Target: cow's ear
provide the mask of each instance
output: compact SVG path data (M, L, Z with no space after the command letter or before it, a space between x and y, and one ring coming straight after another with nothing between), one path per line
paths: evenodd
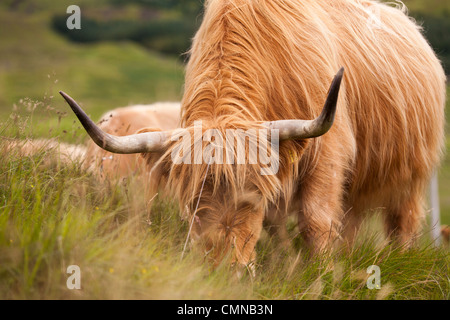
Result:
M163 170L164 172L168 171L164 164L159 161L161 157L167 151L165 150L158 150L160 151L156 151L148 153L140 153L140 156L144 158L144 161L148 164L151 169L152 167L152 171L156 171L158 166L158 170ZM159 128L145 127L147 128L142 128L138 130L137 130L135 134L140 134L152 132L158 132L163 131Z
M159 192L164 193L166 192L167 178L166 178L169 171L169 167L167 165L164 161L160 161L162 154L163 156L164 151L155 151L157 152L145 153L140 153L140 157L142 157L145 163L148 167L150 171L148 171L151 176L150 182L148 185L148 189L149 199L152 199ZM163 131L159 128L146 127L148 128L141 128L135 132L136 134Z
M154 159L158 158L161 154L158 152L154 152L150 153L140 153L140 156L144 158L146 162L150 164L150 163L155 161ZM151 132L158 132L163 131L159 128L145 127L147 128L142 128L136 131L135 134L141 134Z

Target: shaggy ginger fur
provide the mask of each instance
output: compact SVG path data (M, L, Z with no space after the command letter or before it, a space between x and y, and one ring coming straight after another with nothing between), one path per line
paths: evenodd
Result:
M373 208L383 208L387 235L406 244L411 244L419 230L424 214L423 202L424 188L439 162L443 147L445 76L440 63L416 24L402 10L374 1L356 0L208 0L202 25L194 39L186 72L185 94L182 103L182 125L191 130L195 120L203 120L203 130L214 128L223 133L228 128L248 129L263 121L285 119L312 119L320 115L332 78L341 66L346 67L334 126L326 135L312 140L282 142L280 146L280 169L277 175L262 176L257 165L211 165L194 227L194 237L204 244L208 254L217 264L231 248L233 260L245 265L254 259L254 246L259 238L265 214L282 227L286 210L297 215L301 231L308 244L315 250L325 249L341 234L351 241L366 211ZM170 191L178 197L182 210L187 206L193 214L207 165L176 165L171 162L170 153L183 142L170 142L167 153L146 155L150 164L159 163L159 176L169 182Z

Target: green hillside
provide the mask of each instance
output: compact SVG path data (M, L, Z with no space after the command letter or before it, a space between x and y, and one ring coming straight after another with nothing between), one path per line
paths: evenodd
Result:
M105 110L136 103L149 103L157 101L179 101L182 94L183 72L182 59L165 57L160 54L147 51L137 44L128 41L118 42L104 42L86 45L74 44L54 32L50 27L51 11L36 9L31 13L26 10L7 10L0 5L0 114L4 117L10 113L14 105L20 110L25 109L31 102L41 102L35 112L37 116L45 114L48 106L64 112L69 111L57 92L62 90L76 97L93 117L98 118ZM67 128L72 123L72 119L63 119L63 128ZM56 123L57 117L53 117L45 123L45 127ZM62 0L60 6L52 10L66 10ZM41 129L40 134L46 133Z

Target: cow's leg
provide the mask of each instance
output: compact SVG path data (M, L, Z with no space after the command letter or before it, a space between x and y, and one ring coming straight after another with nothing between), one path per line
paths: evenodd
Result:
M343 174L334 170L331 175L325 170L330 165L323 162L323 165L317 167L313 176L310 177L299 187L300 209L298 213L299 221L299 228L306 242L314 253L320 252L331 248L339 236L342 220L344 213L342 206L343 180L344 182Z
M264 221L264 227L271 237L277 237L280 241L283 246L287 246L288 242L288 235L286 227L287 219L287 212L283 205L279 207L272 206L267 210Z
M350 247L354 244L362 223L363 221L363 211L360 207L356 201L352 205L348 206L343 215L342 230L341 235L346 245Z
M358 212L354 212L354 209L349 209L345 215L343 222L342 236L346 245L350 247L355 243L356 238L361 226L362 221L362 217L360 213Z
M384 218L385 224L385 228L387 235L391 240L407 247L409 247L414 244L420 230L425 214L423 199L423 193L419 190L412 192L405 196L399 196L399 199L395 199L390 202L386 209Z

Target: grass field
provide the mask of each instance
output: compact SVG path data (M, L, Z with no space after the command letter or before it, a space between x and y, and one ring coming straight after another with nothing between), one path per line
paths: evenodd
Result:
M239 281L225 264L212 272L199 253L188 251L182 261L181 256L188 228L187 221L181 221L176 204L158 199L153 200L151 224L148 220L149 207L141 196L140 187L132 178L124 185L98 184L94 176L83 172L77 164L66 166L44 165L47 156L43 153L30 158L11 154L0 158L0 299L100 299L148 298L153 299L394 299L450 299L449 271L450 259L447 249L436 249L428 245L425 235L421 245L411 251L403 252L386 244L377 232L366 230L364 236L350 252L341 250L318 259L310 259L303 249L294 228L290 227L293 246L287 250L278 246L277 242L264 234L257 247L258 257L255 279L245 275ZM367 276L365 271L369 265L377 265L382 269L381 290L370 290L365 287ZM78 265L81 269L81 290L68 290L66 286L68 265Z
M25 11L7 12L0 7L0 132L2 138L0 148L0 299L234 299L450 299L450 257L448 248L433 248L429 243L429 234L425 231L418 247L405 252L386 244L379 231L377 219L368 221L357 244L350 253L342 249L314 260L308 257L292 223L288 225L293 246L286 250L264 233L257 247L258 257L255 277L236 278L226 264L212 271L197 252L190 251L181 259L188 228L187 222L181 220L176 203L157 198L149 205L141 196L139 182L132 178L120 184L99 184L96 177L82 169L79 164L48 163L48 155L41 153L31 157L21 157L13 151L5 151L6 137L58 137L61 141L83 142L85 135L57 91L63 90L77 98L92 117L97 118L106 110L128 104L180 99L182 94L183 71L182 60L159 56L131 43L103 43L92 45L74 45L52 32L49 26L49 1L41 1L42 9L29 16ZM442 222L450 225L450 157L448 153L439 172ZM66 285L68 265L78 265L81 270L81 290L68 290ZM381 290L366 289L367 269L371 264L381 267ZM68 1L59 1L51 10L65 10ZM450 150L450 132L448 132L447 150ZM151 223L147 220L151 208L152 214ZM425 2L410 0L418 6Z

